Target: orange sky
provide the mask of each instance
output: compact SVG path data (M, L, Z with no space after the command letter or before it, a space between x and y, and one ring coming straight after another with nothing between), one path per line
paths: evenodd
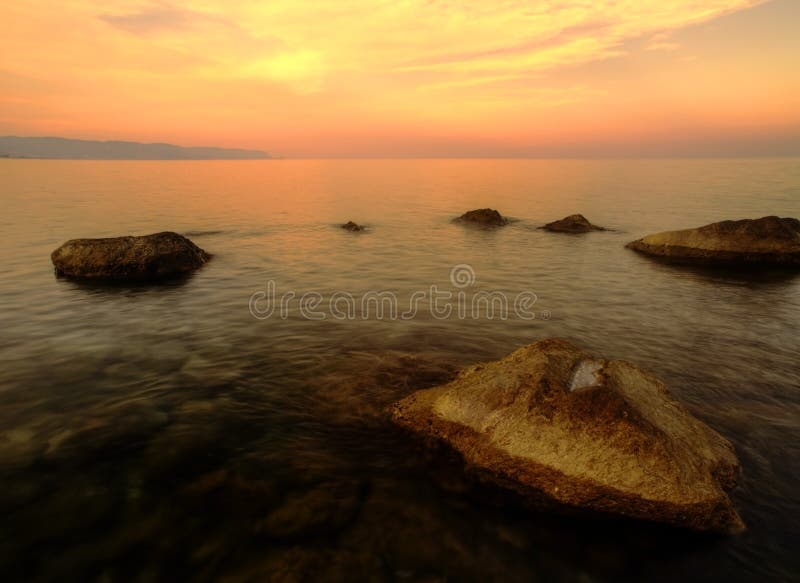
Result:
M554 156L800 154L800 2L794 0L551 0L543 2L512 0L319 0L313 1L174 0L19 0L0 4L0 134L41 135L260 148L282 156Z

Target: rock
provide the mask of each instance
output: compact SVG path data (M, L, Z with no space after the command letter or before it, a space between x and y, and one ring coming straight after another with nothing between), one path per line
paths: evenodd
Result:
M573 214L562 219L548 223L541 228L554 232L577 233L584 233L594 231L602 231L606 229L592 224L582 214Z
M361 232L365 230L365 227L356 223L352 221L349 221L341 226L342 229L352 232Z
M32 547L46 542L57 544L90 532L102 525L106 525L113 519L119 504L120 491L119 485L78 470L61 476L57 482L48 489L46 495L40 497L32 503L19 508L8 517L13 517L14 533L13 542L19 544L22 551L27 551ZM49 560L54 561L57 555L54 553Z
M188 239L170 231L143 236L130 236L111 238L87 239L76 239L68 241L62 245L50 255L57 275L83 279L128 280L142 280L163 278L187 273L201 266L209 260L211 256Z
M23 426L10 427L0 431L0 466L4 473L14 469L24 469L33 464L45 449L45 445L38 437L36 426Z
M740 466L731 443L693 416L670 395L663 382L625 361L599 359L561 339L548 339L521 348L501 360L467 368L451 383L414 393L394 405L392 414L394 422L435 442L449 445L483 478L533 498L542 497L566 507L660 522L703 531L737 533L745 528L726 492L735 486Z
M294 540L316 535L331 535L341 530L354 520L360 508L364 495L364 485L341 483L322 483L309 490L289 493L282 505L269 514L255 529L255 533L282 540Z
M764 264L800 266L800 221L794 218L780 218L773 215L757 219L748 219L713 223L698 228L657 233L629 243L627 247L639 252L677 262L705 264L752 265Z
M231 413L231 402L226 396L209 400L192 400L184 402L171 411L168 425L152 437L143 453L142 468L149 480L186 480L193 479L218 467L230 454L230 442L225 438L230 436L238 419Z
M200 476L182 489L182 494L209 508L219 508L228 515L246 519L260 525L260 521L279 506L282 500L282 495L278 484L268 476L251 475L238 469L218 468Z
M114 458L131 451L144 448L150 439L165 427L169 421L169 415L150 403L142 400L108 405L100 404L85 411L64 415L64 426L47 436L46 448L43 454L43 460L50 463L58 462L70 465L80 462L94 463L99 459Z
M507 224L508 220L504 217L496 210L487 208L468 211L454 220L454 222L463 223L486 227L503 226Z

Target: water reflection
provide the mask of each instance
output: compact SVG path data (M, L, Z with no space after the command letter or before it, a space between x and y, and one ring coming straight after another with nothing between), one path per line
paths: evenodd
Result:
M667 273L675 273L678 277L682 274L688 274L694 277L706 280L710 283L730 283L748 285L754 287L764 284L775 284L786 283L790 285L800 274L800 269L794 266L766 265L735 266L717 265L702 265L682 263L658 256L640 257L644 261L649 261Z
M195 272L188 272L160 278L156 280L99 280L70 278L65 276L55 275L56 280L61 284L67 285L76 290L80 290L94 294L121 294L128 295L162 293L179 288L189 283L194 276Z

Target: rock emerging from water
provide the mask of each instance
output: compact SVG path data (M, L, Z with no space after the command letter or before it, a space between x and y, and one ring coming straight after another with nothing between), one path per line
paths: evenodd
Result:
M702 264L753 265L765 264L795 266L800 266L800 221L794 218L780 218L773 215L757 219L716 222L699 228L656 233L630 243L626 247L639 252L677 262Z
M468 467L483 478L527 496L546 499L574 509L655 521L702 531L737 533L745 528L726 492L734 487L740 469L731 443L693 416L670 395L662 381L626 361L598 359L564 340L548 339L524 347L498 361L469 367L449 384L415 392L392 406L394 422L436 443L444 443L459 453Z
M110 238L86 239L76 239L67 241L50 255L57 275L82 279L105 280L141 280L158 279L185 274L200 267L209 260L211 256L188 239L174 232L163 232L144 236L129 236Z
M553 232L576 233L584 233L594 231L602 231L606 229L592 224L582 214L573 214L562 219L548 223L541 228Z
M496 210L487 208L468 211L454 220L454 222L486 227L505 226L509 221Z
M363 232L365 229L365 227L356 223L352 221L349 221L341 226L342 229L352 232Z

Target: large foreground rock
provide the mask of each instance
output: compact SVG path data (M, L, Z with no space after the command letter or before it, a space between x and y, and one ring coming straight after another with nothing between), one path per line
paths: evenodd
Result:
M744 265L771 264L800 266L800 223L797 219L770 216L757 219L748 219L713 223L699 228L657 233L629 243L626 247L646 254L660 257L673 261L688 263Z
M162 232L144 236L129 236L110 238L88 239L78 239L67 241L50 255L58 275L86 279L125 280L140 279L155 279L184 274L202 266L211 256L188 239L174 232Z
M669 392L661 381L626 361L598 359L565 341L550 338L522 348L498 361L469 367L449 384L416 392L393 406L393 421L419 434L450 446L459 453L469 467L501 485L535 497L543 496L560 504L594 511L656 521L703 531L735 533L745 528L726 493L735 483L740 468L731 443L690 414Z
M573 214L562 219L545 224L542 228L546 230L554 232L575 233L584 233L594 231L602 231L606 229L593 224L581 214Z
M453 221L454 222L486 227L505 226L509 221L496 210L489 208L485 208L468 211Z

